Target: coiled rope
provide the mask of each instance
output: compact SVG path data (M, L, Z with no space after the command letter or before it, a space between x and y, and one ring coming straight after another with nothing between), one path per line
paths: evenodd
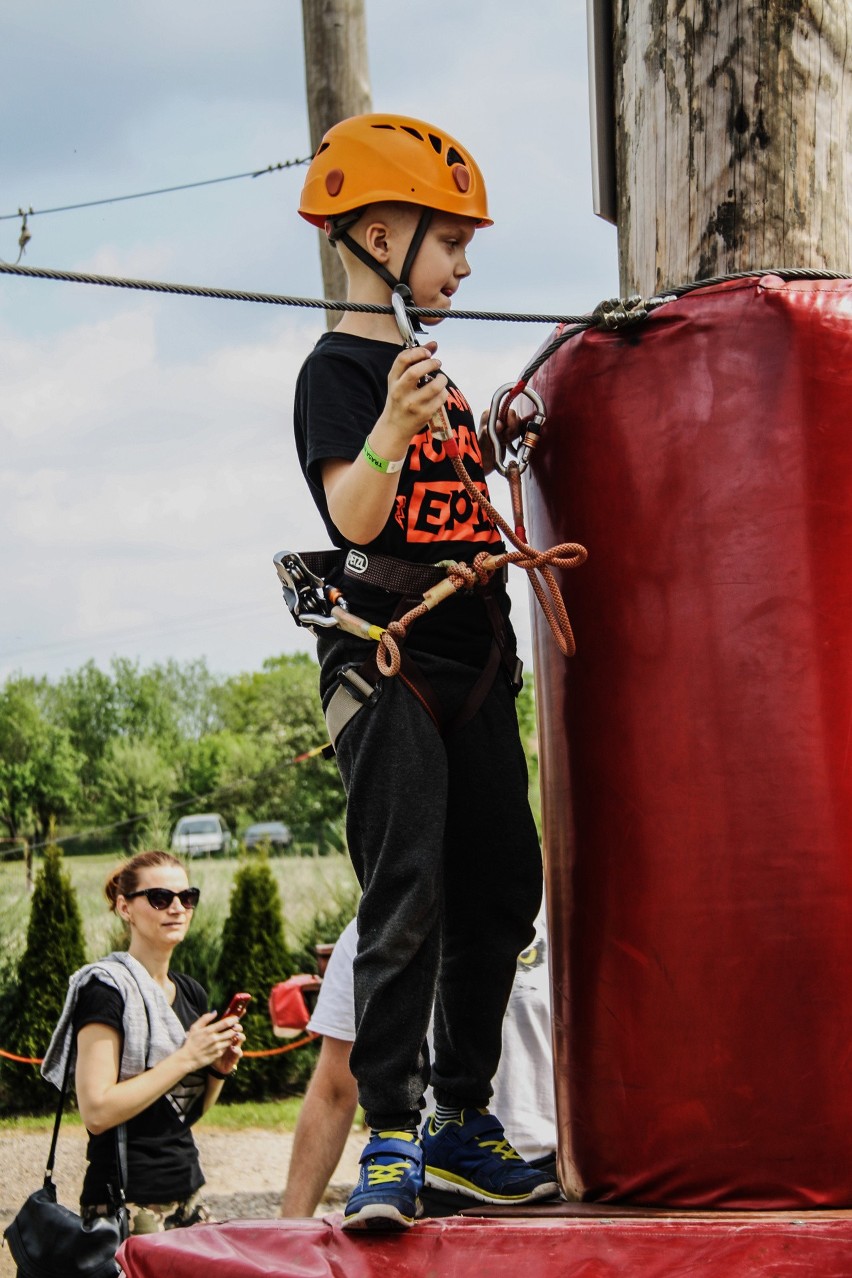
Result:
M572 569L580 566L589 557L586 548L577 542L562 543L543 551L534 550L507 522L474 483L456 451L448 450L448 454L457 476L472 499L502 531L517 550L496 555L481 551L471 563L455 563L448 565L446 579L424 594L424 600L382 631L378 641L376 663L380 673L387 678L399 674L402 661L399 644L405 641L408 626L454 592L486 584L493 574L508 564L514 564L527 572L530 584L559 648L566 657L576 653L575 639L563 598L552 568ZM516 530L523 526L519 517L520 473L516 465L510 475L513 503L516 513Z

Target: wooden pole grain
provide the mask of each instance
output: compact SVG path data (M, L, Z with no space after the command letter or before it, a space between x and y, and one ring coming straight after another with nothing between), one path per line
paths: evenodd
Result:
M852 267L852 7L844 0L613 0L613 53L617 203L621 292L650 294L680 283L741 270L780 266L849 272Z
M340 120L370 111L372 104L369 74L364 0L302 0L303 32L307 99L311 149L314 154L326 131ZM324 296L327 301L346 298L346 276L336 250L329 245L324 232L319 232ZM332 328L340 318L339 312L327 312L327 326Z

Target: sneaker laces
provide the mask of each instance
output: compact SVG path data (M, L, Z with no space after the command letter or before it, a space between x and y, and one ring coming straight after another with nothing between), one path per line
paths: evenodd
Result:
M395 1184L402 1180L411 1169L412 1163L394 1154L377 1152L366 1164L367 1185L372 1188ZM408 1131L392 1130L383 1130L373 1133L378 1139L405 1141L416 1147L416 1135Z
M509 1161L513 1160L524 1161L521 1156L513 1147L506 1138L499 1140L477 1140L477 1145L483 1149L492 1149L493 1153L505 1161Z
M395 1183L401 1180L410 1167L406 1159L391 1163L370 1162L367 1166L367 1184L372 1188Z

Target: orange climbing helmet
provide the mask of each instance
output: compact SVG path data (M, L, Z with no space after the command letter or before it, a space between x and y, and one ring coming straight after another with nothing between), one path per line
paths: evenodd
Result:
M375 113L351 117L333 126L325 135L309 167L298 211L309 222L334 234L335 220L375 202L394 201L473 218L480 227L493 225L488 213L485 183L479 167L463 146L445 132L423 121L399 115ZM341 218L351 225L353 218Z

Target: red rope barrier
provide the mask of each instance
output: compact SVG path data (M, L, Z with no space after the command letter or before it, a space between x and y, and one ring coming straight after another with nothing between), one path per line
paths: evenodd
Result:
M243 1051L243 1058L253 1058L268 1057L283 1054L304 1046L320 1036L312 1032L302 1038L277 1048L248 1051ZM38 1065L42 1063L43 1058L34 1058L17 1055L0 1049L0 1057L19 1063Z
M306 1036L296 1041L277 1048L249 1051L243 1051L242 1055L243 1059L248 1058L268 1057L285 1053L306 1045L318 1037L319 1035L310 1031Z

